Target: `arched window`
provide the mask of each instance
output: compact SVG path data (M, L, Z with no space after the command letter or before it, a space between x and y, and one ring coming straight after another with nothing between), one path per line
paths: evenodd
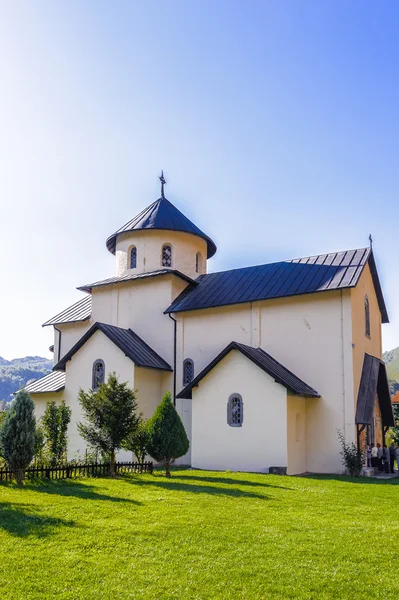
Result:
M183 384L184 386L188 385L193 379L194 377L194 363L192 359L185 359L183 363Z
M369 337L370 337L371 333L370 332L370 312L369 301L367 296L365 296L365 302L364 306L365 312L365 335Z
M172 265L172 249L171 245L167 244L165 244L162 249L162 266L167 267L171 267Z
M137 248L134 246L133 246L130 251L130 268L133 269L137 267Z
M196 271L197 273L201 273L202 269L202 256L200 252L199 251L196 255Z
M103 384L105 380L105 365L103 360L99 359L93 363L92 378L92 390L98 390L99 386Z
M227 421L229 426L236 427L241 427L243 422L243 403L242 398L240 394L232 394L229 398L227 408Z

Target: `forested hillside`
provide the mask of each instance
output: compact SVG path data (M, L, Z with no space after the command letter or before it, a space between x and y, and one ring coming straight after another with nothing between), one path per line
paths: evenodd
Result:
M19 358L8 361L0 357L0 400L10 401L13 394L31 380L35 380L45 375L51 371L52 365L52 361L48 359L36 356L28 356L23 358Z
M393 394L399 390L399 347L395 348L395 349L388 351L383 354L383 359L386 364L389 379L391 394Z

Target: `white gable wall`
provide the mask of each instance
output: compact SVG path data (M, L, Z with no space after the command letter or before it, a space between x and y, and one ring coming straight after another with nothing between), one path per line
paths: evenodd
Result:
M268 472L270 466L287 466L287 393L285 388L276 382L266 373L237 351L232 351L200 382L198 388L193 388L192 413L192 467L204 469ZM227 402L232 393L239 393L243 400L243 427L230 427L227 422Z

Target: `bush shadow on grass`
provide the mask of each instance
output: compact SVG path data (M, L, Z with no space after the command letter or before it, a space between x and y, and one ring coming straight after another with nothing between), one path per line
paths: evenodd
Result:
M76 524L72 521L42 515L34 511L31 504L17 504L9 502L0 502L0 529L1 529L16 537L24 537L33 536L39 538L43 538L52 534L56 528L63 527L71 527Z
M17 489L23 490L68 497L80 498L86 500L91 500L108 501L118 503L127 503L137 505L142 504L139 501L128 498L124 498L112 496L106 494L98 493L96 488L87 483L87 478L85 482L68 479L62 480L54 480L50 481L41 479L30 481L25 485Z
M226 486L219 487L208 485L200 485L198 481L206 479L198 477L192 484L178 481L179 477L175 476L171 478L167 478L163 476L155 475L151 477L140 478L134 475L127 475L123 478L125 482L144 487L154 487L166 490L187 492L195 494L201 493L210 495L248 498L266 500L270 498L267 495ZM229 481L231 482L238 483L234 480ZM212 483L212 478L208 478Z

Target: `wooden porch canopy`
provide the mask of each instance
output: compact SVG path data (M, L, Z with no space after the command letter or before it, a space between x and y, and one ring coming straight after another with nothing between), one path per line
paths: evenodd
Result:
M387 374L384 362L378 358L365 353L362 372L357 401L355 421L356 425L370 425L373 419L375 398L376 394L378 398L383 428L387 428L395 425L391 401Z

